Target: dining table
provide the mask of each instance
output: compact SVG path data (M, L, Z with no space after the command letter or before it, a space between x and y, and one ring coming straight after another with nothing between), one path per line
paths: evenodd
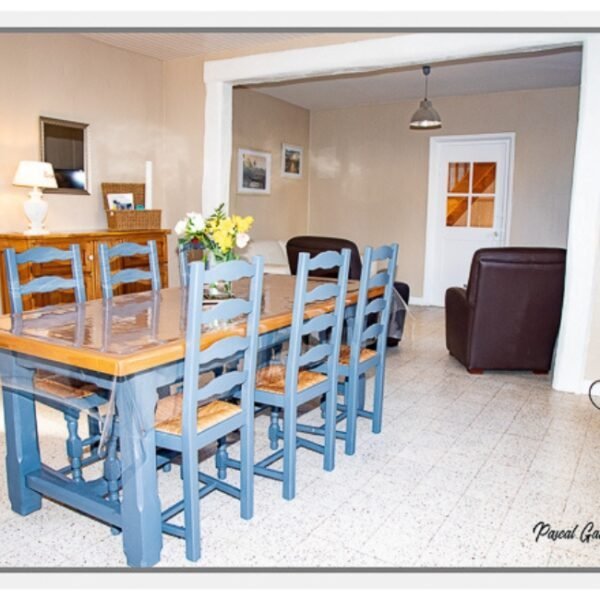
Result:
M157 478L157 457L154 428L155 408L162 389L182 380L185 342L187 291L179 287L121 295L109 301L94 300L79 304L63 304L0 317L0 365L6 433L6 464L9 500L13 511L24 516L40 509L43 497L47 497L104 522L121 531L124 551L128 565L134 567L150 567L159 562L162 545L161 512ZM119 452L121 475L119 499L109 499L104 479L74 481L64 472L42 463L37 429L35 375L39 369L92 384L105 391L118 416ZM281 345L289 337L296 276L265 274L261 310L259 352ZM241 324L234 322L214 322L202 332L201 345L205 347L226 336L239 335ZM347 287L346 317L351 320L358 297L359 282L350 280ZM331 300L307 305L305 318L332 311L335 303ZM309 288L323 283L322 279L310 278ZM244 289L234 289L234 294L243 296Z

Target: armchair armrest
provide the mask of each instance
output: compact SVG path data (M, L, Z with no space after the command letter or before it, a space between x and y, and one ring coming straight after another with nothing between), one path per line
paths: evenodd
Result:
M449 352L466 365L467 363L470 315L470 309L467 296L467 292L464 288L455 287L447 289L445 297L446 335L446 345Z

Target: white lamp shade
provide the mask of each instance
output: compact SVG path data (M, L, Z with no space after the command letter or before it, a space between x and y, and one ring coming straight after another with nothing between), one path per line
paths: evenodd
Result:
M36 161L20 161L18 168L13 180L13 185L44 188L58 188L57 184L51 163Z

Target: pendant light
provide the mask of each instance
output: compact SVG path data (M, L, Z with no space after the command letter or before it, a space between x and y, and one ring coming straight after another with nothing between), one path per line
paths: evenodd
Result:
M441 118L438 113L433 107L431 101L427 99L428 82L427 78L431 70L430 66L423 66L422 70L425 77L425 94L424 98L420 103L419 107L413 115L410 122L410 129L432 129L441 128Z

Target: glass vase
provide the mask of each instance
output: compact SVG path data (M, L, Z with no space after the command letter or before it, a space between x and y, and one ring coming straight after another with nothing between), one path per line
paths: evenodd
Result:
M234 297L231 281L222 280L218 280L205 286L204 294L207 299L215 299L213 300L225 299ZM206 270L210 270L223 263L224 262L228 262L228 259L220 257L210 250L205 250L204 256L205 258L205 266Z

